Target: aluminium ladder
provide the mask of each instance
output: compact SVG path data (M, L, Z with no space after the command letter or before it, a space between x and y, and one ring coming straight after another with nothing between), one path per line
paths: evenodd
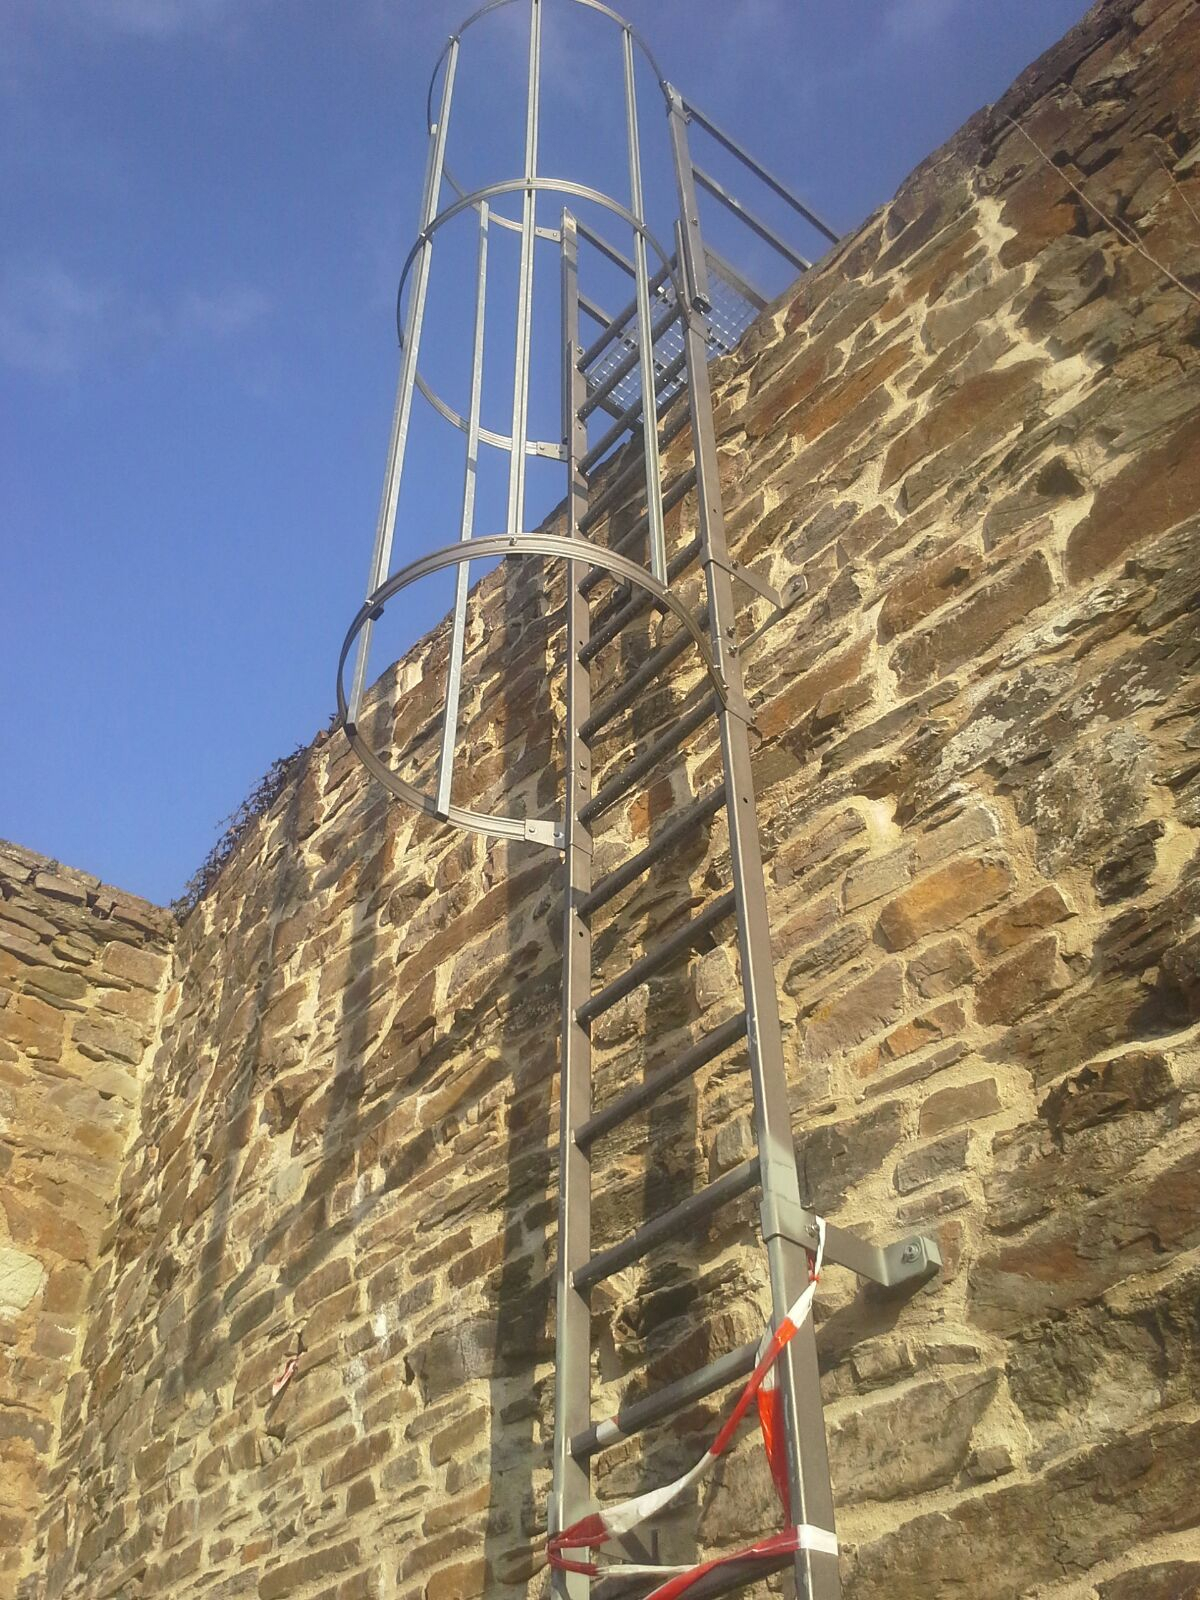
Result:
M552 1536L592 1513L590 1461L603 1449L746 1377L757 1364L754 1344L730 1352L599 1422L592 1420L590 1296L595 1285L756 1191L776 1325L809 1277L809 1258L822 1236L825 1258L885 1286L926 1278L940 1265L935 1244L917 1237L881 1248L824 1223L802 1204L794 1154L750 756L751 713L743 689L733 594L736 581L781 610L786 597L731 560L726 545L707 359L730 349L767 302L701 235L697 193L702 190L796 270L811 263L692 157L688 127L695 125L828 242L837 236L785 186L666 81L644 41L602 0L555 0L560 7L615 24L620 34L630 203L575 181L538 174L542 0L530 0L523 173L464 192L445 162L452 102L463 36L514 0L487 0L448 40L429 83L429 151L419 233L400 274L401 368L367 594L343 642L336 683L340 718L353 750L388 791L426 815L481 834L562 850L565 864L554 1474L549 1520ZM454 802L454 778L470 561L529 556L557 559L566 566L566 806L560 819L487 812ZM592 1250L592 1169L610 1132L737 1046L746 1050L758 1153L608 1248ZM372 630L390 599L421 577L453 567L457 572L435 793L421 789L375 750L360 723ZM716 932L735 926L742 992L739 1012L599 1108L592 1107L592 1022ZM596 990L593 985L592 917L724 810L731 882L705 906ZM392 571L392 546L415 391L466 437L458 541ZM833 1510L812 1318L784 1348L774 1368L782 1400L791 1521L832 1534ZM619 867L594 881L592 828L714 722L721 755L721 781L683 806ZM454 329L470 335L470 400L461 412L434 390L418 366L434 249L448 250L456 219L477 224L474 317L459 316ZM519 242L510 432L484 426L482 397L489 251ZM557 251L562 332L562 439L528 437L536 256ZM701 689L624 767L596 787L593 759L617 718L657 684L691 645L706 669ZM639 149L635 45L663 93L679 206L672 252L647 227ZM838 1600L837 1555L816 1547L732 1565L697 1581L688 1600L701 1600L790 1567L801 1600ZM680 625L593 705L592 667L651 606ZM561 461L567 474L566 537L527 530L525 511L527 457ZM474 538L480 445L508 454L506 531ZM580 288L581 243L634 282L633 301L612 317ZM666 516L694 491L698 531L682 548L667 551ZM578 214L579 200L630 227L629 255ZM690 427L692 464L663 484L663 452ZM549 190L571 198L558 229L537 225L537 199ZM694 617L674 588L695 567L702 573L705 603ZM589 1600L590 1578L559 1570L554 1587L567 1600ZM619 589L592 617L592 595L614 579ZM585 349L579 329L584 315L600 329ZM353 683L348 693L343 674L356 647Z
M653 425L638 399L617 420L664 446L690 423L694 464L663 489L654 476L660 450L646 451L649 504L618 542L625 547L644 534L655 566L654 530L663 513L695 488L699 533L664 565L672 581L697 561L703 571L709 647L723 693L708 692L597 792L593 784L594 751L606 728L661 676L689 641L682 629L650 655L604 702L592 704L591 664L650 604L646 596L614 601L595 632L588 600L602 574L569 567L567 593L565 893L564 897L554 1470L550 1532L559 1532L592 1511L589 1464L593 1455L747 1376L757 1360L755 1344L719 1357L701 1370L619 1410L616 1417L596 1424L591 1415L590 1292L595 1285L712 1217L723 1206L756 1188L776 1323L806 1284L818 1233L817 1217L801 1203L790 1117L765 884L751 773L750 712L743 691L733 592L736 577L783 605L782 599L731 562L725 538L702 306L708 305L704 249L696 229L678 228L674 263L681 263L685 294L651 330L649 345L677 318L682 325L682 354L657 374ZM590 1222L592 1167L604 1137L727 1051L746 1044L758 1153L609 1248L592 1253ZM730 920L736 921L742 1008L669 1062L595 1111L592 1104L591 1022ZM728 823L731 887L598 990L592 984L592 917L723 810ZM568 481L567 536L589 534L632 488L637 470L624 469L590 508L587 467L602 453L587 447L586 419L612 381L590 386L586 370L597 349L581 345L577 221L565 212L562 226L563 402ZM723 773L718 784L679 809L641 850L596 882L592 870L592 826L715 718ZM833 1531L834 1514L812 1317L778 1357L777 1380L784 1396L791 1521ZM689 1590L694 1597L723 1593L791 1566L801 1597L834 1600L841 1594L836 1553L804 1549L715 1572ZM883 1250L830 1227L825 1256L888 1286L929 1276L940 1263L935 1243L918 1237ZM560 1593L581 1600L593 1579L559 1572ZM675 144L686 146L686 112L672 115Z

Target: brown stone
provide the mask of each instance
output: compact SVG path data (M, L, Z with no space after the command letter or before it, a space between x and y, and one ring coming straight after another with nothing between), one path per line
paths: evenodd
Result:
M876 1500L886 1501L936 1488L949 1482L966 1462L973 1430L995 1391L997 1373L979 1372L922 1382L896 1395L858 1406L849 1416L831 1427L829 1440L831 1468L845 1504Z
M965 944L959 939L951 938L929 948L908 963L907 974L908 980L923 998L938 998L950 993L974 976L975 965Z
M1070 984L1070 976L1059 956L1057 936L1051 934L1034 941L982 979L977 991L976 1014L981 1023L1012 1023L1036 1005L1065 989Z
M1073 914L1061 892L1056 886L1048 885L1031 896L982 924L977 935L979 947L988 957L1003 954L1042 930L1068 918Z
M768 702L755 716L755 725L764 738L774 738L794 730L805 714L811 711L825 694L852 681L861 669L866 656L867 644L864 640L791 682L786 689Z
M877 922L878 934L888 949L902 950L928 934L947 931L995 903L1010 891L1015 881L1012 869L1003 858L981 857L955 862L926 875L884 907Z
M1091 509L1070 534L1067 545L1067 574L1070 582L1084 582L1117 561L1129 551L1200 512L1200 414L1193 414L1161 445L1135 457L1097 490Z
M821 1060L836 1053L848 1051L874 1034L881 1032L899 1017L903 1009L903 973L899 962L886 962L842 992L833 994L814 1005L805 1019L803 1051L808 1060Z
M1001 436L1013 422L1022 416L1036 388L1035 378L1043 363L1029 359L967 380L956 390L935 401L917 423L893 443L884 462L881 487L886 489L909 471L915 463L987 428Z
M1132 1110L1147 1110L1173 1098L1178 1089L1168 1059L1160 1052L1136 1050L1126 1054L1086 1066L1069 1075L1047 1095L1039 1107L1039 1113L1057 1139L1075 1133Z
M826 359L822 356L810 356L799 361L794 368L786 368L756 396L752 405L746 409L743 423L748 439L755 440L773 432L782 417L811 394L822 381L826 370Z
M970 1134L964 1129L941 1138L903 1157L896 1165L893 1176L894 1186L899 1193L906 1194L952 1172L959 1171L965 1166Z
M358 1540L352 1539L317 1550L310 1551L299 1557L288 1561L263 1573L258 1582L258 1600L286 1600L302 1587L346 1571L361 1562L361 1550Z
M923 1135L933 1135L962 1123L988 1117L1000 1109L1000 1099L996 1080L991 1078L977 1080L961 1086L951 1086L935 1092L925 1100L920 1113L920 1130Z
M906 693L979 656L1051 598L1055 587L1045 555L1036 551L989 584L976 590L943 621L902 639L892 651L891 666Z
M884 642L911 628L971 584L979 574L982 564L982 554L972 545L958 544L898 580L888 590L879 613L877 629L880 640Z
M0 1014L0 1032L28 1056L36 1059L57 1062L61 1059L64 1033L64 1018L61 1010L30 994L15 996Z
M844 381L827 385L805 396L794 410L783 418L783 423L793 435L810 442L848 414L859 408L867 398L896 374L913 355L912 346L906 338L890 345L868 365Z

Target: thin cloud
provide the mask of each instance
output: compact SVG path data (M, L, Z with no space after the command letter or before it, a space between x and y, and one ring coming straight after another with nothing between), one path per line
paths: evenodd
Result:
M248 0L74 0L66 12L78 23L90 26L94 31L105 31L143 39L163 41L183 36L228 36L236 30L248 5Z
M46 380L74 375L103 348L111 295L100 285L89 283L53 262L39 267L11 262L0 274L0 359L7 365Z
M188 290L159 306L67 269L58 261L10 261L0 268L0 364L43 381L72 380L110 357L137 358L179 342L220 344L245 336L271 313L269 297L253 286L235 285L212 291Z
M180 328L184 333L223 339L243 334L266 317L270 310L270 299L260 290L247 286L233 286L213 293L186 292L180 304L178 320Z
M936 31L948 23L959 9L959 0L894 0L885 17L885 32L890 39L904 41L918 39Z

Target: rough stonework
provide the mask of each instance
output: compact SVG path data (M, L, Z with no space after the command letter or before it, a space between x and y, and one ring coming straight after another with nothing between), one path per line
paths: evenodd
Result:
M803 597L777 621L747 590L747 680L759 733L756 762L802 1188L831 1219L883 1241L919 1227L938 1237L946 1270L913 1294L888 1297L830 1268L817 1301L846 1600L1183 1600L1200 1592L1200 1135L1200 305L1083 204L1009 118L1189 286L1200 287L1200 10L1189 0L1108 0L908 180L895 199L775 305L713 374L732 545L778 586L802 575ZM106 996L119 995L127 1057L0 1068L14 1155L0 1197L16 1192L0 1289L16 1305L17 1460L42 1471L58 1399L46 1362L71 1365L80 1296L92 1289L51 1477L2 1514L27 1542L21 1600L171 1596L175 1600L518 1600L547 1592L542 1558L551 1422L560 868L552 852L459 835L395 806L365 777L339 733L320 740L180 932L152 1061L137 1065L158 998L161 940L134 927L85 963L59 952L40 991L3 947L1 1030L99 1026ZM545 814L554 809L562 573L509 562L474 590L462 711L464 803ZM595 1415L760 1334L767 1306L749 1195L686 1244L619 1273L595 1294ZM748 1079L735 1055L719 1059L606 1142L596 1173L594 1240L601 1247L750 1153ZM735 1002L731 945L716 940L596 1022L598 1101L712 1027ZM727 881L725 826L718 816L608 910L595 939L601 981ZM663 1523L661 1559L733 1546L779 1520L760 1444L749 1429L734 1455ZM23 1232L36 1096L56 1108L54 1167L82 1190L109 1192L138 1075L142 1098L111 1222L96 1210L78 1244ZM436 764L446 625L384 676L362 720L426 783ZM598 1494L612 1498L688 1464L713 1432L718 1400L596 1458ZM705 688L687 655L596 747L598 783ZM651 834L683 786L678 772L609 814L597 872ZM693 789L713 781L719 756L702 730L686 754ZM695 529L690 497L668 519L673 549ZM60 1269L70 1287L61 1314L44 1301ZM125 985L64 994L114 972Z
M167 912L0 839L0 1595L11 1596L33 1547L37 1520L54 1501L52 1461L59 1439L72 1440L84 1383L78 1372L78 1346L97 1263L111 1246L112 1206L123 1160L136 1122L143 1058L156 1031L175 925Z

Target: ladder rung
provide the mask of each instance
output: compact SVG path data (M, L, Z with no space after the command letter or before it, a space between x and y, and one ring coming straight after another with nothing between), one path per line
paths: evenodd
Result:
M694 1074L746 1035L747 1017L744 1011L707 1034L666 1066L651 1073L641 1082L619 1095L579 1126L574 1135L577 1146L586 1152L595 1141L631 1117L671 1088Z
M579 412L580 419L586 418L634 368L640 360L640 345L636 343L631 348L590 392ZM650 343L652 348L680 316L681 307L677 301L672 303L657 324L652 325Z
M677 748L708 719L716 714L715 696L704 695L692 710L683 716L656 739L638 756L603 785L579 812L579 819L586 824L592 823L614 805L667 755Z
M605 322L596 338L580 358L578 365L581 372L593 363L614 338L621 335L625 325L636 312L638 303L636 296L618 313ZM671 261L659 267L648 285L649 294L656 295L674 268L674 256Z
M581 664L587 665L634 620L643 612L653 606L658 607L658 601L644 590L635 590L630 597L622 601L618 592L614 608L607 608L600 616L588 642L580 651L578 657ZM667 585L679 578L701 551L701 540L697 537L676 553L667 566ZM619 552L626 542L622 539L615 547ZM638 523L645 532L645 516ZM664 500L664 511L671 509Z
M581 471L585 473L591 470L625 431L633 426L643 411L643 395L639 392L638 396L621 412L610 427L593 446L589 448L579 463ZM656 420L673 396L660 396L659 389L669 385L679 374L686 363L686 346L656 378L654 413Z
M718 1358L702 1368L641 1399L620 1407L615 1417L591 1426L571 1440L570 1451L577 1460L586 1459L622 1439L627 1438L682 1410L687 1406L749 1375L756 1365L758 1342L750 1342L739 1349Z
M586 1024L650 978L680 952L691 947L711 928L733 912L735 905L735 894L730 890L686 922L673 934L649 950L620 975L578 1007L576 1016L579 1023Z
M759 1160L753 1158L726 1173L720 1178L666 1212L649 1220L622 1242L598 1253L573 1274L573 1287L580 1292L584 1292L649 1253L652 1249L712 1215L721 1206L743 1195L757 1184L759 1176Z
M718 1600L741 1589L759 1584L772 1575L793 1569L796 1557L792 1555L776 1555L769 1557L749 1558L743 1561L717 1567L690 1585L687 1591L687 1600ZM591 1580L597 1586L593 1591L598 1600L642 1600L646 1593L646 1578L623 1583L602 1578Z
M721 785L690 806L658 833L646 847L603 878L580 901L576 909L579 915L585 917L601 907L628 885L644 874L655 861L667 853L725 804L725 787Z
M640 481L644 481L644 456L638 451L597 498L580 519L579 530L585 534L595 527L621 501L628 490ZM690 418L690 408L684 405L659 434L660 449L665 449L681 431ZM672 398L668 411L674 408L675 401L687 391L680 388ZM588 593L586 583L581 588L581 592ZM594 581L600 581L598 573Z
M647 686L667 667L684 652L692 641L690 633L681 626L676 634L646 659L613 694L600 704L580 727L579 736L587 744L602 728L636 701ZM708 610L705 605L696 616L701 628L707 624Z
M657 603L646 591L636 590L631 597L622 602L619 594L595 619L591 639L580 651L578 657L581 664L588 664L603 647L613 639L641 613ZM673 556L667 567L667 583L673 582L685 571L701 550L701 541L698 536ZM628 595L629 587L624 585L624 592Z

